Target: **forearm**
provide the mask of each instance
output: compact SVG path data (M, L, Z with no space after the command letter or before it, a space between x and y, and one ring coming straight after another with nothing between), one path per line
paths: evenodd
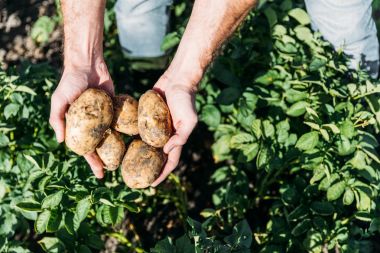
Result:
M65 67L88 67L93 65L100 59L102 59L103 50L102 45L103 37L104 15L105 4L106 0L61 0L64 23L64 63Z
M235 30L249 12L252 7L256 4L257 0L196 0L193 9L190 19L175 56L168 70L169 72L178 77L191 77L191 80L183 81L189 85L194 88L202 77L205 70L212 60L215 54L220 47Z

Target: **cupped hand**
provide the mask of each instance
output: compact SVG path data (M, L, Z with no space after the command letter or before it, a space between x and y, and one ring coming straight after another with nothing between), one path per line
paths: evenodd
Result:
M91 87L103 89L112 96L114 95L114 86L106 65L102 59L92 66L88 67L65 67L60 81L51 98L51 109L49 122L55 132L57 141L60 143L65 140L65 114L70 104L76 100L85 90ZM103 169L103 164L95 152L90 154L86 154L84 157L90 166L94 174L97 178L101 178L104 176Z
M168 154L168 159L160 175L151 186L155 187L163 181L178 165L183 145L186 143L198 120L194 102L195 90L187 83L176 80L164 75L159 80L155 85L153 89L161 93L165 98L169 108L172 118L174 129L175 131L173 136L169 140L164 147L164 152Z

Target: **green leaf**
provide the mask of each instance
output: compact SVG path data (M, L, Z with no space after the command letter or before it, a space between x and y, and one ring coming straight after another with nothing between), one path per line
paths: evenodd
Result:
M166 35L161 45L161 50L163 51L167 51L167 50L172 48L178 45L180 41L180 38L177 32L171 32Z
M331 215L334 211L334 207L331 203L327 202L315 201L311 203L310 208L312 211L320 215L327 215L325 216Z
M363 151L359 150L358 149L355 153L354 157L350 160L349 159L349 163L353 166L353 168L359 169L363 169L367 166L366 161L366 155Z
M302 204L296 208L291 212L289 214L287 217L290 221L303 220L308 214L308 207Z
M240 87L240 80L231 70L231 68L227 67L223 62L216 60L213 65L212 70L213 73L216 79L222 83L232 87Z
M215 128L220 124L221 118L221 114L220 112L215 106L211 105L207 105L203 107L200 118L204 123L210 127Z
M227 135L225 135L215 141L211 148L213 153L213 157L216 163L217 163L224 160L229 157L230 150L229 145L230 147L230 142L231 136Z
M323 126L321 127L328 128L335 134L339 134L340 132L340 130L336 125L332 124L323 124L325 125L321 125Z
M355 143L351 143L349 139L346 137L342 135L340 136L341 138L335 143L337 144L338 154L341 156L347 156L353 153L356 149L356 145L352 145Z
M54 30L56 22L51 18L47 16L42 16L38 18L38 19L33 25L31 31L31 35L32 39L39 43L45 43L48 41L51 34Z
M380 217L377 217L372 220L368 230L370 230L368 231L372 233L379 232L380 232Z
M28 211L41 211L41 206L38 202L34 201L27 201L23 202L20 202L16 204L17 207L23 210Z
M78 230L79 227L82 221L86 218L88 213L89 213L91 206L91 202L90 197L86 197L78 202L74 216L73 222L75 231Z
M65 247L61 240L55 237L45 237L39 241L38 242L41 246L45 252L54 253L59 253L64 251L65 249Z
M313 177L310 180L310 184L314 184L314 183L319 181L325 177L326 173L324 170L322 165L319 165L321 166L317 169L314 169L313 173Z
M176 249L176 253L193 253L195 252L194 245L192 245L191 241L185 233L184 235L177 239L175 243Z
M257 139L260 139L262 135L261 124L261 120L259 119L255 119L254 121L253 119L252 126L252 130L255 135Z
M304 220L300 222L292 229L291 233L292 235L297 237L305 233L310 229L312 224L310 219L304 219Z
M248 162L252 161L257 155L259 150L259 144L255 143L251 143L253 144L244 145L242 149L243 151L243 153L246 157Z
M327 131L328 130L326 130L322 128L320 129L319 130L324 140L328 142L330 141L330 137Z
M341 134L350 139L355 135L355 128L353 122L349 121L351 120L345 120L340 127Z
M256 78L254 82L257 83L261 84L266 85L272 84L279 76L278 72L274 70L269 70L269 71L262 75Z
M233 231L231 235L224 238L224 241L230 245L233 245L233 248L245 249L249 249L251 247L252 241L252 232L250 227L247 221L246 220L242 220L242 221L235 225L233 229Z
M158 242L155 246L155 247L150 250L151 253L176 253L176 248L174 244L173 246L173 242L171 238L170 237L166 237L166 238Z
M311 43L313 39L313 35L310 29L306 27L302 26L297 26L294 30L295 34L298 39L307 43Z
M298 140L295 147L301 150L310 150L312 149L318 144L319 140L319 136L318 132L313 131L302 135Z
M2 133L0 133L0 148L7 147L10 141L9 140L8 136Z
M359 195L360 198L359 201L357 199L357 206L358 210L363 211L369 211L371 207L371 200L369 195L365 192L361 190L356 188L355 191L357 191Z
M259 152L257 156L256 163L257 168L260 169L264 168L268 164L270 157L270 152L268 148L264 146L259 150Z
M292 105L286 112L286 114L293 117L297 117L303 115L306 111L306 107L310 106L309 105L309 103L304 101L299 101Z
M309 67L310 71L315 72L313 71L317 71L319 70L327 64L325 63L327 63L325 59L321 59L321 58L314 57L309 65Z
M308 94L306 92L293 89L287 89L285 93L286 99L287 102L292 103L293 103L304 100L307 98L308 98Z
M229 87L227 88L222 90L222 91L217 98L217 103L223 105L228 105L232 104L239 99L241 95L241 91L237 88L233 87Z
M100 198L99 201L100 202L106 205L110 206L115 207L115 205L113 203L106 199L102 198Z
M333 183L341 177L337 174L335 173L333 174L329 177L330 176L325 177L320 183L318 187L319 190L322 190L327 191L331 184Z
M69 234L74 235L75 232L74 227L73 218L74 220L74 214L73 214L70 212L66 212L64 216L64 225L66 229Z
M2 222L0 224L0 239L4 236L8 236L14 234L14 232L18 224L18 219L16 215L12 213L8 212L6 213L1 215Z
M272 28L278 21L276 12L270 7L264 9L264 14L266 17L268 21L270 28Z
M353 203L354 199L354 193L350 188L346 188L343 198L343 201L344 205L351 205Z
M306 25L310 24L310 19L308 15L303 9L299 8L294 8L288 12L288 15L296 20L302 25Z
M250 134L246 133L239 133L231 137L230 142L230 147L233 148L239 148L240 146L240 144L249 143L254 141L254 137Z
M45 232L46 228L50 218L51 214L50 210L44 210L43 212L39 214L36 221L34 225L35 225L35 229L38 234L41 234Z
M9 119L12 116L16 116L20 108L20 105L19 104L11 103L12 104L8 104L4 109L4 115L5 119Z
M80 245L77 251L79 253L92 253L91 249L87 246L82 244L83 245Z
M57 207L60 203L62 199L63 194L63 190L61 190L57 192L47 196L47 198L46 196L42 202L42 208L45 209L49 209Z
M339 181L341 182L336 183L330 187L328 188L327 193L327 197L328 201L333 201L339 198L343 193L345 189L346 185L347 184L343 181Z
M268 138L273 136L275 132L275 128L274 127L269 120L264 120L263 123L263 128L265 137L267 137Z
M380 161L379 156L376 151L377 150L366 148L361 149L371 158L376 162L379 164L380 164Z
M59 228L62 218L61 212L57 210L52 210L51 213L46 229L46 232L56 232Z
M38 95L36 93L36 92L32 89L24 85L18 85L15 90L17 92L22 92L27 93L34 96Z
M103 212L103 218L105 223L115 225L119 223L123 220L124 216L124 209L121 207L119 207L105 206Z

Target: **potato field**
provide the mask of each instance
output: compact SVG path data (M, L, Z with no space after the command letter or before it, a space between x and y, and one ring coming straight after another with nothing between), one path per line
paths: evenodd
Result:
M166 157L160 149L172 131L170 120L158 119L163 132L153 134L150 126L149 111L161 109L166 113L165 103L150 90L168 65L175 52L189 17L193 2L188 0L176 0L171 9L170 31L162 45L168 56L157 59L132 59L124 56L119 43L114 10L115 0L108 0L105 16L104 56L118 94L128 94L113 99L114 109L107 107L107 98L99 98L105 103L103 115L115 115L102 118L102 136L107 136L97 150L108 168L103 179L96 179L81 154L89 147L95 149L100 141L88 136L85 142L76 142L77 128L87 118L76 111L66 118L70 123L73 139L59 145L49 124L50 98L59 81L62 67L62 17L59 0L0 0L0 253L49 252L86 253L90 252L173 253L266 253L299 252L326 253L330 252L365 253L380 252L380 86L364 72L348 70L346 55L336 50L317 33L312 31L303 0L263 0L222 48L200 83L195 105L200 121L184 147L179 167L158 187L148 187L154 180ZM145 99L143 120L144 124L137 126L137 101ZM375 21L380 25L380 0L373 1ZM107 141L121 145L116 151L107 149ZM135 126L122 129L122 117ZM126 149L129 155L120 167ZM90 97L102 95L90 90ZM149 146L135 137L138 133ZM147 175L140 179L136 174Z

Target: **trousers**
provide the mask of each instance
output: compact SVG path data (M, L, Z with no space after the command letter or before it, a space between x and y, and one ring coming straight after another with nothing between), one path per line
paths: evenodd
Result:
M312 29L320 32L324 38L332 44L336 50L342 50L350 57L349 68L354 69L362 68L367 71L374 78L378 77L379 61L379 45L375 23L372 17L372 0L305 0L306 7L312 22ZM157 57L165 54L160 47L167 31L170 17L169 7L174 0L118 0L115 6L116 17L119 34L119 40L124 50L129 56L138 57Z

